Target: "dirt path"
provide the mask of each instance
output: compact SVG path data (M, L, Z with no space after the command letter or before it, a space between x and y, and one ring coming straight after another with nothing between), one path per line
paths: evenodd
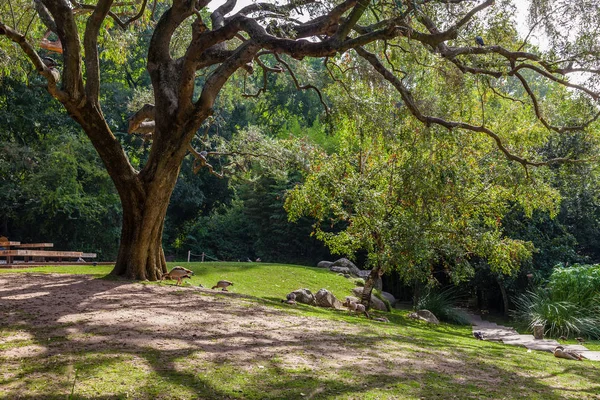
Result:
M9 276L0 275L0 297L2 304L0 314L4 326L28 326L34 332L40 329L50 337L67 337L70 351L99 349L111 344L130 351L139 348L169 351L197 348L207 353L208 357L236 359L241 362L250 357L269 357L286 352L286 348L306 343L330 330L332 322L315 318L293 316L269 307L262 306L233 293L218 293L207 289L154 285L103 280L81 275L37 274L21 274ZM31 354L61 352L60 346L43 347L35 345L13 350L15 357L25 357ZM345 324L346 333L351 333L353 325Z
M478 332L482 335L483 340L487 340L501 342L508 345L524 347L531 350L554 352L557 346L562 346L558 341L551 339L535 339L533 335L525 334L520 334L513 328L482 320L480 316L474 315L469 315L473 325L472 332ZM570 345L562 344L563 348L567 350L573 351L583 356L585 360L600 362L600 351L591 351L582 345Z

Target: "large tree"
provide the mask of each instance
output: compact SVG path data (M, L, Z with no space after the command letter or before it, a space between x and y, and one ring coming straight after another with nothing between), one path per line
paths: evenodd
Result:
M525 167L565 161L563 157L550 160L529 160L511 148L499 134L486 125L485 119L465 115L463 120L451 120L419 101L410 79L411 63L397 65L386 50L393 48L414 53L426 52L454 65L457 73L479 75L498 81L514 76L530 97L532 111L548 130L566 132L584 129L595 117L592 105L582 120L565 127L555 125L537 99L536 88L528 83L534 74L573 89L596 101L599 95L587 86L570 83L564 76L574 72L598 73L594 49L584 52L564 40L550 42L558 49L545 57L524 42L501 34L511 29L510 2L459 0L332 1L292 0L277 4L269 2L250 4L233 13L238 1L228 0L208 14L209 0L138 1L139 6L127 16L130 5L107 0L77 2L73 0L35 0L35 11L22 0L10 0L1 5L0 34L17 44L47 83L48 92L64 106L71 117L81 125L102 159L118 191L123 207L123 223L120 247L114 273L136 279L156 280L167 270L161 243L165 213L183 160L197 131L211 117L218 94L232 75L241 69L251 73L254 65L266 74L285 72L294 75L289 58L317 57L327 62L352 49L372 67L371 73L379 74L398 91L403 106L423 124L470 131L488 136L505 156ZM145 106L130 120L130 131L152 133L152 147L147 161L139 171L134 168L103 114L100 99L99 43L110 43L110 26L117 26L132 35L137 31L130 26L145 20L153 30L147 53L147 68L153 86L154 104ZM535 16L557 37L562 31L550 22L571 12L579 18L583 28L596 14L570 6L568 1L534 1ZM60 69L44 61L36 49L43 28L30 29L34 11L44 25L58 36L64 61ZM174 36L191 25L191 33L183 51L174 51ZM493 45L482 46L474 40L477 33ZM203 153L193 151L201 166L206 164ZM508 88L505 97L510 98L512 94ZM576 28L568 36L577 36ZM588 31L584 37L591 44ZM420 65L416 57L413 65Z

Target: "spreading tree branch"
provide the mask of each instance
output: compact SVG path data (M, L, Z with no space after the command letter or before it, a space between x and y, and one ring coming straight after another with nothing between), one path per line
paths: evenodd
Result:
M68 93L61 90L57 87L60 77L58 70L46 66L39 55L31 44L27 40L25 36L0 21L0 35L4 35L19 46L28 57L40 75L44 77L48 83L47 88L50 94L62 102L68 101L69 97Z
M403 82L387 69L379 60L376 55L362 48L356 48L358 54L371 64L373 68L385 78L401 94L402 98L412 115L428 126L431 125L438 125L446 128L450 130L458 128L474 132L482 133L493 139L497 147L505 156L508 159L519 163L525 167L530 166L540 166L567 163L577 163L588 162L591 160L577 160L565 158L555 158L544 161L531 161L512 153L506 146L500 136L488 128L483 125L477 126L458 121L451 121L436 117L423 114L416 104L412 94Z

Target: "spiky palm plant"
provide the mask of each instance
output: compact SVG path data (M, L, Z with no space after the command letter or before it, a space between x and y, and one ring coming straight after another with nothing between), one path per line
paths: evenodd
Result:
M582 307L573 301L560 299L553 295L552 291L548 289L537 289L518 296L514 300L517 309L512 313L514 317L528 324L530 329L535 325L541 325L545 326L545 334L555 337L562 336L572 337L577 336L584 336L592 338L596 338L600 337L600 306L596 304L589 307Z

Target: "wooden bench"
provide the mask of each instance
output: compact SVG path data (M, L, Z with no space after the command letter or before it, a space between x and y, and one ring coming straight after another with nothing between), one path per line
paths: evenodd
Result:
M6 248L10 249L10 247L13 247L21 244L20 242L14 241L0 241L0 248Z
M96 258L96 253L86 253L75 251L66 251L40 250L40 249L53 247L54 243L41 243L21 244L20 242L0 241L0 257L6 257L6 264L13 264L15 257L23 257L25 263L30 261L31 257L38 259L33 261L40 261L44 262L48 259L58 259L58 262L62 262L64 258L75 258L78 260L85 258Z
M22 244L14 245L13 247L21 249L29 248L30 249L38 249L54 247L54 243L31 243L27 244Z
M1 237L0 240L0 251L10 251L10 248L21 244L20 242L16 241L10 241L5 237ZM12 257L8 256L7 255L6 262L9 265L12 261Z

